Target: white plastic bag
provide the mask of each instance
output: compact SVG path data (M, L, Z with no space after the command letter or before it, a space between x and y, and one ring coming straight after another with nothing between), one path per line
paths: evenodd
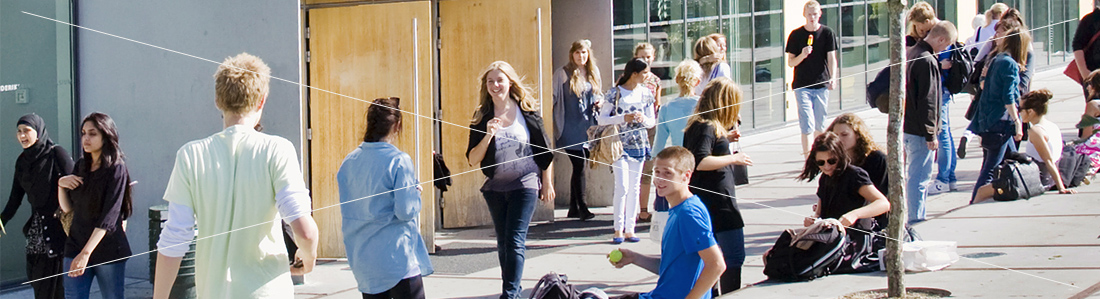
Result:
M957 242L953 241L916 241L903 244L902 261L906 271L913 272L938 271L943 269L953 264L959 260L959 256L957 252ZM885 249L879 250L880 262L880 269L885 270Z
M650 228L650 239L659 244L661 243L665 227L668 225L669 212L665 211L655 211L657 212L652 212L652 216Z

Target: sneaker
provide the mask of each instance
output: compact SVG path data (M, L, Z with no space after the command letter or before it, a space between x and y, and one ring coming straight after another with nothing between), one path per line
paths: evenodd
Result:
M958 191L957 182L953 182L949 183L949 190L953 192Z
M937 180L933 180L933 183L929 187L927 191L929 195L934 195L950 191L950 185L941 181Z
M968 141L968 137L966 136L962 136L964 137L961 137L960 141L957 147L957 155L959 159L964 159L966 155L966 146Z

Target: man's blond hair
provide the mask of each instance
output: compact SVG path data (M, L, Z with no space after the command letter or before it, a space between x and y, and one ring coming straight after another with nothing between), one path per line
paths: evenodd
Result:
M804 13L812 10L820 8L820 4L819 2L814 0L809 0L811 1L807 1L804 5Z
M216 104L220 111L236 114L244 114L258 108L261 102L269 92L270 68L258 57L246 53L242 53L235 56L227 58L218 68L214 76L215 80Z

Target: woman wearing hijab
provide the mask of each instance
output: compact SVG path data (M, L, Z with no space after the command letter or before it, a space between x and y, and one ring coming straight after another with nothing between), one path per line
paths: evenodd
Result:
M31 216L23 227L23 232L27 240L26 251L28 279L32 281L57 274L62 272L63 255L66 237L59 220L52 215L59 209L57 187L59 178L72 172L74 164L66 150L54 143L49 137L43 119L35 114L26 114L18 120L16 136L24 151L18 156L9 200L0 215L0 221L8 223L21 206L24 195L31 206ZM64 298L62 278L59 276L31 283L36 298Z

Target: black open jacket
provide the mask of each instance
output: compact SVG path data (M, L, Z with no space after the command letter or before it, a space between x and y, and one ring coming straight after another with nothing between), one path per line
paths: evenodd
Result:
M553 160L553 155L547 150L549 146L545 132L542 118L535 112L524 111L521 109L529 134L529 140L533 154L533 158L540 170L546 170L550 165ZM470 151L479 144L486 134L488 121L495 116L491 113L486 113L478 123L471 126L468 147L466 154L468 160ZM492 178L496 168L494 165L498 163L495 157L496 149L495 140L490 140L483 159L480 164L482 171L487 177ZM491 112L494 107L490 107Z

